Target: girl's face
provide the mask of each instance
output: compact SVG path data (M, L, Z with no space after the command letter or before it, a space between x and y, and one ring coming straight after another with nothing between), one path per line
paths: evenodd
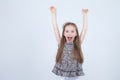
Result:
M64 35L66 39L67 42L73 42L74 39L77 35L76 29L73 25L69 25L65 27Z

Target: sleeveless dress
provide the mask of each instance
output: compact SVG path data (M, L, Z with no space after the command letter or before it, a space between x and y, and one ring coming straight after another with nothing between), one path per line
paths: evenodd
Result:
M84 76L85 74L83 71L82 64L77 61L78 60L73 60L71 56L71 52L73 47L73 43L65 43L64 49L63 50L62 59L62 63L55 63L55 65L52 71L53 73L59 76L66 77L71 77Z

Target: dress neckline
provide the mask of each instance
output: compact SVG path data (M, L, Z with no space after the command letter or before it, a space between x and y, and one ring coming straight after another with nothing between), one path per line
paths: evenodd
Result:
M64 44L69 45L73 45L73 42L67 42Z

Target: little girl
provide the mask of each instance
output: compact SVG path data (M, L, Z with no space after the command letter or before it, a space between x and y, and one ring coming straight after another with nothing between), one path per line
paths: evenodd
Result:
M81 43L82 44L86 34L87 30L87 15L88 9L84 9L82 10L83 14L83 26L82 31L79 37L79 34L76 24L71 22L66 22L63 26L63 28L62 37L60 37L59 31L57 23L56 15L56 11L55 7L51 6L53 7L50 7L50 10L52 14L52 20L55 33L55 34L57 41L58 45L58 49L56 57L56 63L52 71L55 74L61 77L61 80L79 80L80 75L81 76L84 76L85 75L82 68L82 65L84 61L83 55L81 47Z

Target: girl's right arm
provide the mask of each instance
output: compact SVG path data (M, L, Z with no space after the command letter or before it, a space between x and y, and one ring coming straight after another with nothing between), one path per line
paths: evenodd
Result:
M56 15L56 11L55 7L51 6L50 9L50 10L52 14L52 21L55 34L58 44L59 45L60 44L60 40L61 40L59 31L57 23Z

